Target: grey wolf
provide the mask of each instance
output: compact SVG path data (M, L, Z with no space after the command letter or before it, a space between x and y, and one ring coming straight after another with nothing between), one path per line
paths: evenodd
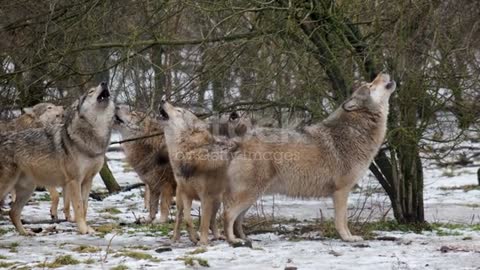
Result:
M16 132L31 128L40 128L46 125L55 124L60 124L63 120L64 111L63 106L57 106L51 103L40 103L32 107L24 108L22 111L24 112L20 116L10 121L4 122L0 124L0 132L9 132L16 131Z
M247 240L242 228L243 217L248 209L265 191L279 193L289 196L304 198L312 198L329 196L333 198L335 213L335 226L341 238L346 241L359 241L363 238L351 234L347 222L347 201L350 190L365 173L385 138L387 118L389 107L389 97L397 86L388 74L379 74L372 83L364 83L336 110L322 122L304 127L302 132L286 132L276 129L281 136L275 136L275 129L265 130L255 133L255 129L245 136L234 153L228 171L229 184L224 195L224 222L227 239L230 243L243 242L238 237Z
M217 240L220 236L216 224L216 214L221 204L222 196L225 190L227 182L226 175L229 160L228 156L234 147L228 141L212 136L207 123L199 119L191 112L185 109L173 106L167 102L163 102L160 113L165 123L164 129L170 160L177 184L176 196L177 200L177 213L173 239L176 242L180 236L180 226L184 215L190 239L193 243L198 243L198 236L193 224L191 213L192 200L200 200L201 204L200 235L200 244L204 245L208 244L208 233L210 227L214 236Z
M250 117L247 117L245 113L241 114L233 110L228 116L228 118L223 117L223 116L218 119L210 119L209 124L209 129L213 135L218 136L224 136L230 138L241 137L245 135L249 131L253 128L254 122Z
M72 204L79 233L83 234L95 232L92 228L87 225L86 220L89 193L91 188L93 178L100 170L104 162L105 154L109 143L115 109L114 103L110 98L110 94L106 83L102 83L97 87L92 88L71 106L67 109L64 124L60 125L53 125L36 129L28 129L11 135L4 141L0 143L0 150L5 154L0 157L0 197L3 197L8 190L15 189L17 197L11 208L9 215L18 232L23 235L33 234L26 231L20 220L21 211L33 192L36 185L47 186L61 186L70 199Z
M153 222L158 211L159 200L161 199L160 207L161 213L159 222L163 223L168 221L169 208L171 204L176 188L176 184L169 160L169 156L163 134L155 137L123 143L122 147L125 153L128 163L132 166L146 186L145 195L146 206L149 210L149 215L148 222ZM132 111L125 105L117 106L115 115L114 130L119 131L123 139L138 137L156 133L163 133L163 129L158 122L151 117L143 113Z
M39 103L37 105L23 109L23 114L16 118L0 126L0 131L4 132L13 131L17 132L31 128L38 128L50 125L62 123L64 116L64 110L63 106L57 106L51 103ZM59 194L54 187L47 187L51 197L52 203L50 211L53 219L56 219L59 199ZM12 200L15 200L15 192L12 190ZM0 205L4 204L0 200Z

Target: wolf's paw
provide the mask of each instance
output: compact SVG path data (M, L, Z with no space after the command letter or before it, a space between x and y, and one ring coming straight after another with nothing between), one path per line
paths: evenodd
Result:
M35 236L35 233L33 231L29 230L28 231L23 228L19 228L18 231L19 234L23 236Z
M28 231L24 230L23 232L20 232L20 235L30 237L37 235L32 231Z
M87 234L91 234L89 235L95 234L95 231L92 227L88 226L87 229Z
M344 241L349 242L357 242L365 240L360 236L352 235L351 236L345 237L343 239Z
M158 219L155 218L151 219L150 218L146 219L147 224L153 224L158 225L167 224L169 220L168 221L168 217L163 217L163 216Z
M180 236L179 235L177 236L173 235L175 236L171 237L171 242L174 243L178 243L180 240Z
M235 248L242 247L247 247L252 248L252 242L249 240L235 239L230 242L230 245Z
M223 235L222 235L218 234L220 235L215 235L213 239L214 240L222 240L222 241L226 240L226 237Z
M89 226L79 226L79 230L78 228L80 234L94 234L95 232L95 230Z
M197 242L197 245L203 247L208 246L209 242L208 244L208 239L206 240L201 240Z
M164 224L168 223L169 219L168 221L168 216L163 216L163 214L157 222L159 224Z
M155 218L145 217L147 218L140 218L139 220L140 222L138 223L143 224L154 224L155 220Z
M199 237L189 237L189 238L194 245L196 245L199 241Z

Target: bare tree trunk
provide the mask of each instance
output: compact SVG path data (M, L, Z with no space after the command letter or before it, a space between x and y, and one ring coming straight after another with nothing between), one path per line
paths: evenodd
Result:
M24 73L26 78L19 81L17 81L17 88L19 91L19 104L21 108L30 107L42 102L45 94L45 89L43 83L44 79L41 77L44 75L45 71L42 65L33 68L29 71ZM40 60L36 57L32 60L34 64L35 62ZM23 67L19 66L17 67L20 69Z
M107 163L106 160L100 172L100 175L107 189L110 194L117 192L119 192L121 189L115 178L112 173Z
M220 79L221 74L217 74L215 78L213 78L212 85L213 95L212 108L214 112L218 112L221 108L221 102L223 101L224 97L224 90L222 87L221 77Z
M398 168L399 172L395 180L396 186L395 190L396 194L395 202L392 203L395 217L399 223L421 223L425 222L424 216L423 193L423 176L422 163L418 153L418 147L416 146L401 145L396 151L399 158L398 161Z
M208 79L206 75L206 65L205 61L202 56L202 63L200 69L199 67L200 73L199 80L198 95L198 99L197 101L199 105L205 106L205 94L208 88Z
M479 187L480 185L480 167L477 172L477 177Z

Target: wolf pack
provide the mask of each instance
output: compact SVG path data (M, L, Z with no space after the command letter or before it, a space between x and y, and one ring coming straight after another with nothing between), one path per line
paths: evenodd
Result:
M264 194L279 194L300 198L332 197L335 213L334 221L337 232L343 241L361 241L362 237L351 234L347 221L348 194L359 179L364 175L383 142L386 134L390 97L397 85L387 73L380 73L373 81L360 83L345 101L324 120L295 129L263 127L255 125L250 117L233 112L225 119L210 121L199 118L189 109L174 106L164 98L156 113L136 111L126 105L116 104L106 83L91 88L64 111L63 107L48 103L41 103L31 108L25 108L21 116L8 122L0 122L0 201L10 194L12 199L9 217L20 235L35 235L32 231L26 230L21 221L21 212L37 187L46 187L52 199L51 218L57 221L60 192L56 188L62 188L65 218L70 222L76 222L79 234L91 234L96 231L87 224L88 201L94 177L102 168L110 141L112 131L118 132L125 141L121 144L127 160L145 185L144 203L149 213L146 222L156 222L156 215L160 212L159 222L168 222L171 204L175 198L177 208L172 240L179 241L184 223L189 238L194 244L208 245L210 232L214 239L226 239L231 245L252 245L243 229L244 218L250 207ZM191 212L194 199L201 204L200 222L197 230ZM217 227L217 217L221 209L223 217L223 234ZM74 216L69 212L72 206Z

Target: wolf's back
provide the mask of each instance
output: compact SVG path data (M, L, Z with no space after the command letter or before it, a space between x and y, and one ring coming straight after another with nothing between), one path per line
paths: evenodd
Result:
M47 126L49 127L29 129L17 133L11 136L15 146L15 158L20 161L30 161L36 159L47 159L56 158L54 159L62 158L66 155L65 148L61 146L61 131L63 127L62 125Z

